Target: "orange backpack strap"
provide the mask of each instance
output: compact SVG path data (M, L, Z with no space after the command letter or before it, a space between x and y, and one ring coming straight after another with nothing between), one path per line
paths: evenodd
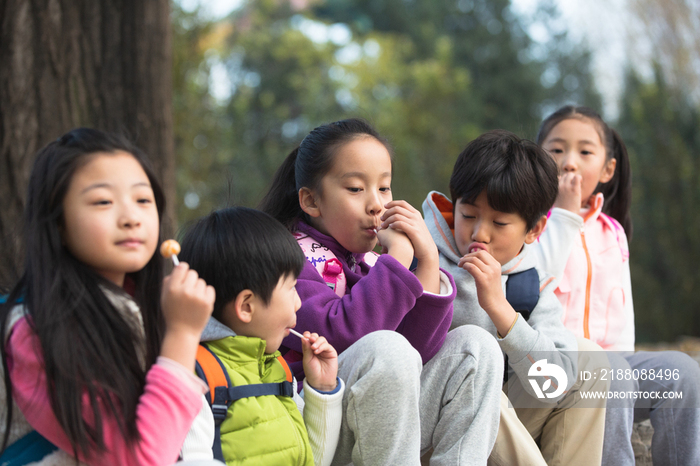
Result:
M209 391L208 398L214 394L217 386L227 387L230 385L225 371L217 357L205 346L200 344L197 349L196 360L196 370L197 374L209 387Z
M231 403L228 393L231 387L231 383L225 368L219 358L210 350L201 343L197 349L195 369L196 374L208 385L210 390L206 397L211 408L215 423L215 434L214 443L212 447L214 458L224 462L221 444L221 424L225 420L227 411Z
M277 358L280 363L285 371L286 376L286 380L289 382L293 382L293 378L292 373L286 361L283 356L278 356Z

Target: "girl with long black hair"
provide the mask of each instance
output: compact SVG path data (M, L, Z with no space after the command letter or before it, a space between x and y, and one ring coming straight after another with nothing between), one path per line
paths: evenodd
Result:
M92 464L166 464L176 462L190 426L202 408L202 386L192 373L200 334L213 308L214 291L183 262L163 280L162 259L155 252L160 240L160 223L164 206L163 193L142 152L122 137L80 127L47 144L38 154L30 176L24 219L25 262L24 273L0 309L4 340L2 360L7 398L3 451L32 428L51 443L81 461Z

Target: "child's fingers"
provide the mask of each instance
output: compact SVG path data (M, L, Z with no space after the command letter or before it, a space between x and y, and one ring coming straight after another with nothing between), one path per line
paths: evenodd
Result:
M318 334L314 333L313 335L315 336L314 340L312 344L312 349L313 349L315 353L317 349L321 347L326 340L325 337L319 336Z
M458 264L458 266L468 271L474 276L473 271L477 271L488 275L492 269L495 270L497 269L500 274L500 264L488 253L484 251L477 251L477 252L466 255L461 258ZM468 266L472 266L471 270Z
M578 189L580 189L582 179L581 175L572 173L567 173L560 176L560 189L576 191Z
M195 281L194 285L194 289L193 290L196 295L204 297L207 284L206 283L203 279L199 278Z
M470 274L477 282L482 278L483 274L483 273L479 268L479 267L474 264L470 262L466 262L460 266L462 268Z
M465 255L460 258L459 264L466 263L466 262L473 263L477 262L477 261L481 263L485 263L488 254L484 251L481 250L474 252Z
M411 204L404 200L393 200L384 205L385 209L389 210L395 207L402 207L407 209L411 209L415 210Z
M386 210L380 218L385 224L392 216L403 216L407 218L414 219L422 219L421 214L414 208L407 204L403 205L395 206Z
M383 213L383 217L390 215L395 212L403 212L409 215L413 215L419 213L413 206L404 201L392 201L392 202L385 204L385 212Z
M310 346L310 349L315 353L313 354L318 354L323 351L323 348L329 346L328 341L322 336L320 336L316 333L312 333L307 330L304 334L304 336Z
M412 226L409 222L401 220L397 220L392 222L387 225L387 228L397 231L406 233L408 231L412 230Z
M195 295L201 300L208 305L213 306L213 298L215 294L213 287L209 286L203 279L199 278L196 283L195 290Z
M424 228L425 223L422 217L408 217L402 214L396 214L387 218L382 224L382 228L384 228L403 232L409 235L413 240L417 240L422 233L424 229L427 235L427 228Z
M195 291L199 278L198 274L195 270L189 269L182 283L183 288L186 290L190 290L193 292Z
M574 190L575 193L580 194L581 189L582 185L582 176L577 174L578 175L574 175L572 179L572 183Z
M394 212L383 219L381 226L381 228L385 228L394 223L398 221L402 221L416 225L423 221L422 217L418 217L409 215L405 212Z
M315 354L319 355L323 354L327 357L335 357L336 355L334 348L330 344L324 337L320 337L319 341L317 341L318 347L315 351Z
M185 262L180 262L178 266L175 266L169 276L170 278L169 282L173 284L181 284L184 280L189 270L189 265Z
M302 349L305 351L310 351L314 354L318 354L318 341L321 337L316 333L312 333L306 330L303 335L304 337L302 340Z
M312 349L313 349L316 341L318 340L319 336L317 333L312 333L308 331L307 330L304 334L304 335L307 339Z
M212 310L215 302L215 290L213 286L207 285L205 289L205 296L207 301L212 306Z

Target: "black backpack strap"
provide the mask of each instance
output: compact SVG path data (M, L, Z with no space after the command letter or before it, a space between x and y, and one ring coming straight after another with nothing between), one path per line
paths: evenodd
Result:
M538 302L540 293L539 275L534 267L524 271L508 275L506 283L506 299L516 312L520 313L523 318L527 321ZM504 384L508 379L508 358L506 354L504 357Z
M270 395L292 397L294 392L293 386L292 382L285 381L278 383L271 383L244 385L241 386L229 387L227 395L229 399L233 402L243 398L251 397L268 396Z
M506 298L516 312L518 312L527 320L539 301L540 290L539 275L534 267L524 271L509 275L506 284Z

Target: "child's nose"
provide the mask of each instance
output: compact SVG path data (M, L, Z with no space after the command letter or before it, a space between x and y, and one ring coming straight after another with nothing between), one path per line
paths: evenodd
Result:
M372 193L369 197L367 207L367 209L370 214L375 216L380 214L383 209L383 205L379 196L379 193Z
M482 222L477 222L474 226L471 239L476 242L484 243L488 243L489 237L488 229L484 226Z
M138 226L140 222L138 210L135 206L131 206L127 204L122 206L120 210L119 223L121 227L126 228L132 228Z
M577 169L576 158L570 153L566 153L561 161L561 167L564 172L575 172Z

